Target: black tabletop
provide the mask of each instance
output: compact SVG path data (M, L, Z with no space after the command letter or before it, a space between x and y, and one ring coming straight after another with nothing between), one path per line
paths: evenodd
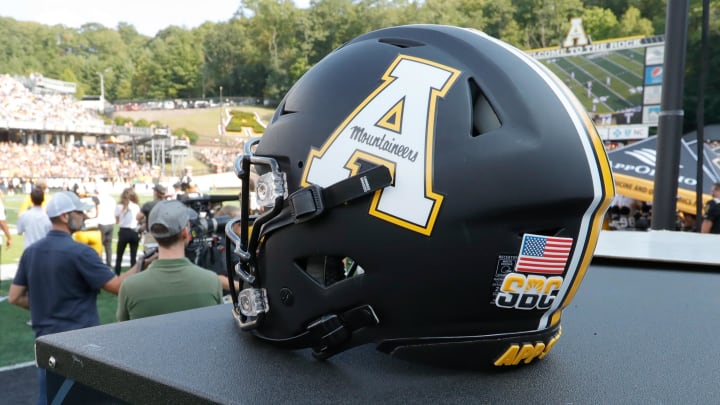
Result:
M138 403L174 402L265 403L576 403L648 404L715 403L720 399L720 350L716 338L720 332L720 273L679 268L661 269L592 265L572 304L564 311L562 336L548 357L529 366L507 370L477 372L433 368L394 359L366 345L337 355L324 363L314 359L308 351L284 351L265 344L240 331L231 316L229 304L47 336L37 340L36 353L40 366L126 401ZM55 359L55 368L48 368L50 356Z

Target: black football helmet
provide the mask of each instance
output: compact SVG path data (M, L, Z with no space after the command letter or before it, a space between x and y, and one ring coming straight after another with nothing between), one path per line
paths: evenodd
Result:
M243 182L241 232L232 232L233 221L225 229L241 262L233 269L243 279L243 289L235 295L234 313L241 328L268 342L290 349L310 347L318 358L325 358L359 344L374 343L379 350L407 359L454 366L515 365L545 357L560 335L560 316L575 294L592 257L606 209L614 195L614 184L603 145L591 120L569 90L547 69L516 48L475 30L435 25L412 25L383 29L357 37L325 57L293 86L279 105L264 135L246 146L245 154L236 159L235 170ZM255 196L262 214L253 221L249 198ZM255 188L249 188L251 172Z

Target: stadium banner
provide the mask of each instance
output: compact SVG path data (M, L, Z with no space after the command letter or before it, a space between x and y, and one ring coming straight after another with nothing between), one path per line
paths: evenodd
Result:
M641 201L653 203L654 182L656 162L657 136L653 136L641 141L608 152L617 193ZM696 211L696 188L698 184L696 173L697 158L687 143L682 139L681 144L678 180L677 209L683 212L695 215ZM703 177L701 186L703 191L703 202L712 198L711 191L713 183L718 181L716 173L706 165L703 165Z
M585 32L580 18L572 18L567 35L559 46L525 51L544 65L569 87L583 105L605 140L635 140L647 138L650 127L657 127L661 96L664 65L664 36L637 36L597 41L593 41ZM640 130L638 126L644 126L645 130Z
M643 139L647 138L649 135L649 127L644 125L609 125L607 126L598 126L597 129L602 140L607 141L619 141Z

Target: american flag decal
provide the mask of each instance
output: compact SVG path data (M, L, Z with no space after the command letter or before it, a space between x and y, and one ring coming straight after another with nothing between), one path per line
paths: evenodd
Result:
M573 238L551 237L529 234L524 234L519 256L515 268L516 272L544 274L562 274L565 268L573 242Z

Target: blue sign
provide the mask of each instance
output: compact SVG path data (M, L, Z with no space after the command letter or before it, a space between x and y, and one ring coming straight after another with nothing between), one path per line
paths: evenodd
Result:
M663 75L663 66L651 66L645 67L645 80L644 85L652 85L661 84L663 80L662 81Z

